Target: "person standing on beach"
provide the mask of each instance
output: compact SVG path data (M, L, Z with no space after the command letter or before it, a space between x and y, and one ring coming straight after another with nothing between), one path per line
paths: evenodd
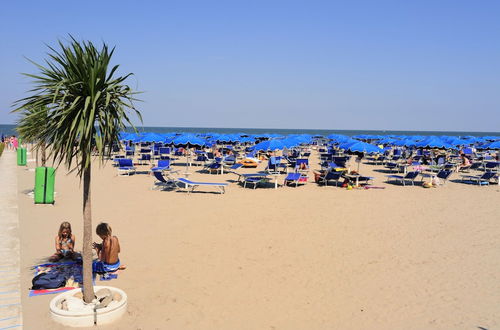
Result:
M16 136L13 136L13 147L14 151L17 150L18 146L18 140Z

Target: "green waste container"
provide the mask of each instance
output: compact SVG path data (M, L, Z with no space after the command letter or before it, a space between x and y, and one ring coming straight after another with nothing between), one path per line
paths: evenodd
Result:
M35 189L34 196L35 204L54 204L55 173L55 169L51 167L37 167L35 171Z
M26 166L26 159L27 153L26 148L22 148L22 147L17 149L17 165L20 166Z

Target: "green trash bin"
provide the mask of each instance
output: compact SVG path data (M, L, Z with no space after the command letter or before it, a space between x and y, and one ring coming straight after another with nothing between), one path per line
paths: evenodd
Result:
M17 165L20 166L26 166L26 159L27 153L26 148L22 148L22 147L17 149Z
M51 167L37 167L35 171L35 185L34 198L35 204L54 204L55 176L55 169Z

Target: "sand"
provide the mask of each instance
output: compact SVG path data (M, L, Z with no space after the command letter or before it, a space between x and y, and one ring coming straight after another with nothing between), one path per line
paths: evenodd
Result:
M103 169L95 164L92 180L93 227L101 221L109 222L122 244L121 260L129 267L115 280L102 283L126 290L129 298L128 313L117 323L102 329L453 329L499 328L500 321L500 190L498 186L480 187L451 182L436 189L397 186L385 183L384 173L372 171L383 167L361 164L361 173L376 176L375 185L387 188L382 190L346 190L332 186L324 187L311 182L299 187L245 189L231 182L226 194L180 192L151 190L153 179L147 175L119 176L109 162ZM22 265L22 299L25 329L62 329L49 318L48 303L53 295L27 298L32 276L29 266L53 253L53 239L61 221L70 220L77 239L77 250L81 249L82 225L82 196L78 179L60 167L56 181L56 205L34 205L32 199L24 193L33 187L34 172L18 168ZM196 173L192 167L190 179L225 183L236 178L233 174L213 175Z

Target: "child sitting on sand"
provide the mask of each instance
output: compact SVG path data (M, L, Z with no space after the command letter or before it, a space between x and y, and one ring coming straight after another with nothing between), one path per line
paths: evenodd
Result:
M100 273L113 272L119 269L125 269L125 266L120 266L120 261L118 255L120 252L120 246L118 238L116 236L112 236L112 230L108 223L100 223L96 228L96 232L98 236L102 239L102 243L93 243L93 247L96 251L98 256L98 260L94 260L92 267L94 273Z
M65 221L61 223L58 233L55 238L55 243L56 253L49 258L50 262L55 262L60 260L64 258L73 258L74 254L75 237L72 233L71 227L70 223Z

